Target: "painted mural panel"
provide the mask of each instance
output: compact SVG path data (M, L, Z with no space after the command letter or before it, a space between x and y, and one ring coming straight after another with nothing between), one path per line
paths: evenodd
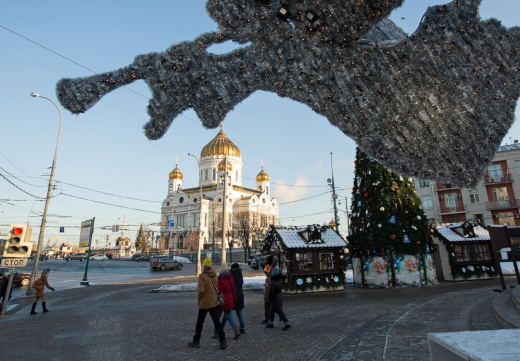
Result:
M429 284L436 284L437 282L437 276L434 259L432 254L428 254L426 257L427 266L426 269L426 273L427 280Z
M423 284L424 280L424 265L420 257L414 255L404 254L398 254L394 261L394 266L395 278L396 286L401 287L418 287Z
M386 254L384 257L378 256L372 257L368 257L365 261L363 265L364 275L364 286L367 288L388 288L391 284L391 272L389 268L388 256Z

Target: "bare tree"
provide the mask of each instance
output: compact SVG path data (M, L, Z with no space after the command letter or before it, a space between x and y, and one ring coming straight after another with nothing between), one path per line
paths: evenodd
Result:
M250 257L251 250L251 246L250 241L252 233L252 220L251 213L247 212L242 212L235 215L235 224L236 234L237 238L241 241L242 247L244 250L244 262L246 262L249 255Z

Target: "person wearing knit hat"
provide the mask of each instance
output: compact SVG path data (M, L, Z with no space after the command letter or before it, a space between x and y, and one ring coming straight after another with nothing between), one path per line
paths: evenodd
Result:
M266 279L264 285L264 319L261 324L267 324L269 323L270 313L270 305L269 294L271 278L271 273L273 269L270 265L266 265L265 269L264 267L264 272L266 276Z
M283 331L288 331L291 327L290 323L283 311L283 298L282 293L283 285L282 276L277 265L271 273L271 279L269 292L270 308L270 313L269 322L266 326L266 328L274 328L274 318L275 312L284 323Z
M208 258L204 259L203 263L203 267L208 267L212 266L212 259L210 257L206 257Z
M200 347L200 340L202 333L203 326L206 315L209 313L219 338L220 345L220 349L224 349L228 347L224 331L220 322L218 313L219 305L217 283L218 281L216 271L211 267L212 263L212 259L208 257L203 262L204 267L203 272L200 273L198 281L198 308L199 308L196 326L195 334L192 341L188 343L188 347Z
M219 291L224 297L225 301L225 305L221 306L220 310L224 313L222 317L221 324L224 328L226 321L229 321L235 333L234 339L238 339L241 335L239 327L235 321L232 316L232 311L237 300L236 288L234 280L229 271L226 262L222 262L219 272L218 279L218 285Z
M232 277L235 283L237 297L237 301L234 304L234 309L240 324L239 332L242 334L245 334L245 322L242 310L243 310L244 306L243 278L242 271L238 263L232 263L230 272Z

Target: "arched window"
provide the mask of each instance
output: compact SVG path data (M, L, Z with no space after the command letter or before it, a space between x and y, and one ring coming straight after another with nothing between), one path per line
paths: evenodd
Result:
M209 180L208 179L208 169L206 169L205 172L205 181Z
M263 190L262 189L261 185L260 187L259 185L259 191Z
M266 186L266 193L269 194L269 186Z
M231 176L229 176L228 179L228 184L230 187L231 183Z
M217 171L216 173L216 168L213 168L213 181L217 180L216 179L216 177Z
M169 191L169 193L173 193L173 184L170 184Z
M179 184L177 188L177 192L178 191L181 189L181 185Z
M207 221L208 215L206 212L205 217L204 226L207 227Z
M237 169L235 173L236 177L236 181L238 182L238 171Z

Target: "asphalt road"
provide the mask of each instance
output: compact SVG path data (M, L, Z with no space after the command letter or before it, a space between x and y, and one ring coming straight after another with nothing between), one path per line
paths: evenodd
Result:
M149 266L149 262L108 260L106 261L90 261L87 276L88 280L91 285L97 285L113 283L120 283L153 280L159 280L168 281L176 278L195 275L196 264L183 264L183 270L153 271ZM52 260L40 261L38 275L43 269L48 268L51 270L49 277L49 284L58 290L81 287L80 283L83 279L85 271L86 262L73 260L69 261L62 260ZM15 287L13 290L13 298L24 296L28 287ZM35 261L29 261L27 267L17 269L18 271L31 274ZM245 268L250 269L246 265Z
M206 321L199 349L188 348L187 344L193 336L198 311L195 291L172 293L150 293L156 284L133 284L101 285L49 293L47 302L50 312L30 315L30 300L10 312L0 323L2 330L12 330L10 342L0 342L0 355L6 360L263 360L430 360L426 333L437 332L500 329L493 315L491 301L495 295L492 290L498 285L498 280L441 284L413 289L361 290L348 285L345 291L327 293L284 296L284 309L293 327L284 333L281 326L277 321L274 329L267 329L261 323L263 316L263 295L261 291L245 291L245 305L246 333L234 342L229 325L226 330L230 347L226 350L219 350L217 340L211 340L212 326L209 317ZM150 281L161 285L163 281Z

